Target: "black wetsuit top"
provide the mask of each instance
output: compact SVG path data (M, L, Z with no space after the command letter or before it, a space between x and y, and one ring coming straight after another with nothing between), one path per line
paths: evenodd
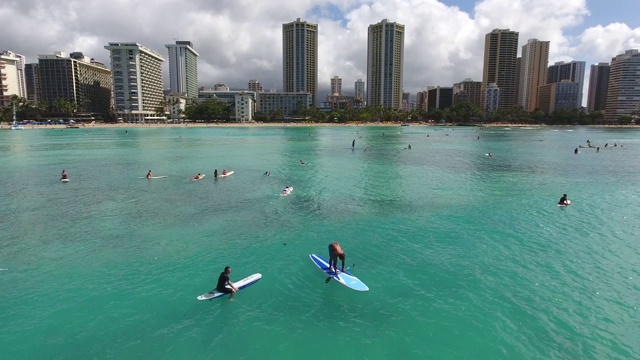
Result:
M216 289L221 292L225 292L226 288L226 284L230 279L228 275L224 272L222 272L219 277Z
M562 205L566 203L567 199L567 198L563 196L559 201L559 202L557 203Z

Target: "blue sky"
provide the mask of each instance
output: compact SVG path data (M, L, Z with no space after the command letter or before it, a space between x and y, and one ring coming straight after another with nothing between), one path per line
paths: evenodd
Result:
M640 21L638 0L597 1L589 0L295 0L264 1L244 0L166 0L155 2L145 2L137 0L85 0L81 3L58 0L0 1L0 19L3 29L0 33L0 50L10 50L26 56L29 62L36 62L38 54L50 54L56 51L72 52L79 51L109 65L109 53L103 46L112 41L138 42L167 57L166 45L176 39L192 41L200 56L198 64L200 86L209 86L222 81L233 89L246 88L249 80L256 79L267 89L282 89L282 24L301 18L319 25L319 88L327 92L332 76L341 76L346 93L352 90L356 79L366 80L367 27L384 19L405 25L404 89L413 94L434 85L448 86L467 78L481 81L484 35L495 28L508 28L520 32L520 47L530 38L551 41L549 63L564 60L583 60L590 64L606 61L627 49L640 47ZM168 65L164 63L165 85L168 84Z

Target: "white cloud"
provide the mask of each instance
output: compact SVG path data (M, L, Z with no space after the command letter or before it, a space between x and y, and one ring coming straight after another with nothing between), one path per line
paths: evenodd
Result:
M640 47L640 30L621 23L603 24L582 30L583 19L590 14L585 0L482 0L477 2L472 14L434 0L347 0L334 3L320 0L254 1L163 0L151 2L126 0L98 1L23 0L19 2L3 2L0 6L0 23L4 25L0 37L0 47L26 55L30 61L36 61L36 54L79 51L108 64L108 52L102 47L111 41L136 41L166 56L165 44L173 42L175 38L192 41L200 54L199 65L200 84L206 87L221 81L233 88L245 88L249 79L258 79L267 88L282 88L282 24L300 18L319 24L319 80L321 89L328 90L330 78L336 75L342 77L345 89L349 91L358 77L366 81L366 48L368 26L385 19L405 25L405 90L415 94L430 85L448 86L467 77L481 81L484 43L484 35L495 28L509 28L519 32L521 45L531 38L551 41L550 61L569 60L585 60L588 64L606 61L626 49Z

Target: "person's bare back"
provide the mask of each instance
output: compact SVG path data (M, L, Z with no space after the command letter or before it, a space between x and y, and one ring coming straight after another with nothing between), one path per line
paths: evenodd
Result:
M335 273L338 274L337 261L340 257L342 264L342 270L344 273L345 260L346 256L339 243L335 242L329 245L329 269L333 268Z

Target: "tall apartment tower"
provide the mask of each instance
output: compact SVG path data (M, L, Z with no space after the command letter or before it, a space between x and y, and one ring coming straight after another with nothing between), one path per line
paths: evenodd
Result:
M135 42L111 42L104 48L110 51L110 55L113 81L113 94L116 112L119 118L125 121L141 122L150 117L156 117L156 109L161 106L164 98L163 91L162 64L164 60L158 53Z
M25 65L25 80L26 84L27 100L32 103L38 103L39 99L40 88L39 79L39 70L38 63L30 63Z
M607 90L610 73L610 67L609 63L602 62L602 63L591 65L588 93L587 105L588 111L600 111L605 110L607 95Z
M59 109L57 103L58 99L62 99L76 105L78 113L96 113L105 116L109 114L111 103L112 79L111 71L102 64L97 62L80 52L68 54L64 52L56 52L52 54L38 55L38 62L39 100L47 104L48 111L59 114L63 113L64 109Z
M538 88L546 83L547 77L548 60L549 52L549 41L541 41L537 39L529 39L526 45L522 46L522 58L520 67L518 96L519 96L517 104L525 110L530 112L535 110L538 106Z
M361 104L364 103L366 97L365 94L365 84L363 80L361 79L356 79L358 80L354 83L355 95L355 99L361 103Z
M26 64L26 58L22 55L17 54L10 51L2 51L0 54L0 105L8 105L10 102L10 96L15 95L22 98L26 98L27 97L24 67Z
M478 81L474 81L469 78L467 78L462 81L454 84L453 89L453 105L460 104L458 103L468 102L482 108L481 98L482 82Z
M317 106L318 70L318 25L304 21L299 18L294 22L288 23L282 25L283 37L283 86L284 92L307 92L311 94L312 98L312 104Z
M264 90L262 84L257 80L250 80L248 84L248 90L257 93L263 92Z
M496 94L501 95L497 106L501 109L512 109L516 104L516 80L518 76L516 72L516 64L518 41L519 33L508 29L496 29L485 35L485 47L484 54L482 102L486 108L487 101L484 100L488 93L489 84L496 84L490 88L492 96ZM491 104L495 104L495 99L491 99ZM496 92L494 88L498 88L501 91Z
M402 104L403 82L404 38L405 30L405 26L400 24L383 19L380 23L369 25L368 30L367 63L367 105L379 105L386 108L400 109Z
M180 94L184 94L189 98L194 99L198 97L198 77L197 62L199 54L193 48L193 44L189 41L176 41L175 44L165 44L168 50L170 86L171 93Z
M342 94L342 79L338 76L334 76L331 80L331 95L337 96L341 96Z
M628 50L612 59L611 63L607 95L607 99L605 113L605 120L611 122L615 121L622 115L629 115L631 112L640 110L640 52L636 49Z
M583 61L573 61L569 62L557 62L553 65L549 66L547 73L547 84L554 83L558 83L564 80L569 80L578 83L579 89L579 96L575 108L581 108L582 104L583 96L582 96L586 63Z

